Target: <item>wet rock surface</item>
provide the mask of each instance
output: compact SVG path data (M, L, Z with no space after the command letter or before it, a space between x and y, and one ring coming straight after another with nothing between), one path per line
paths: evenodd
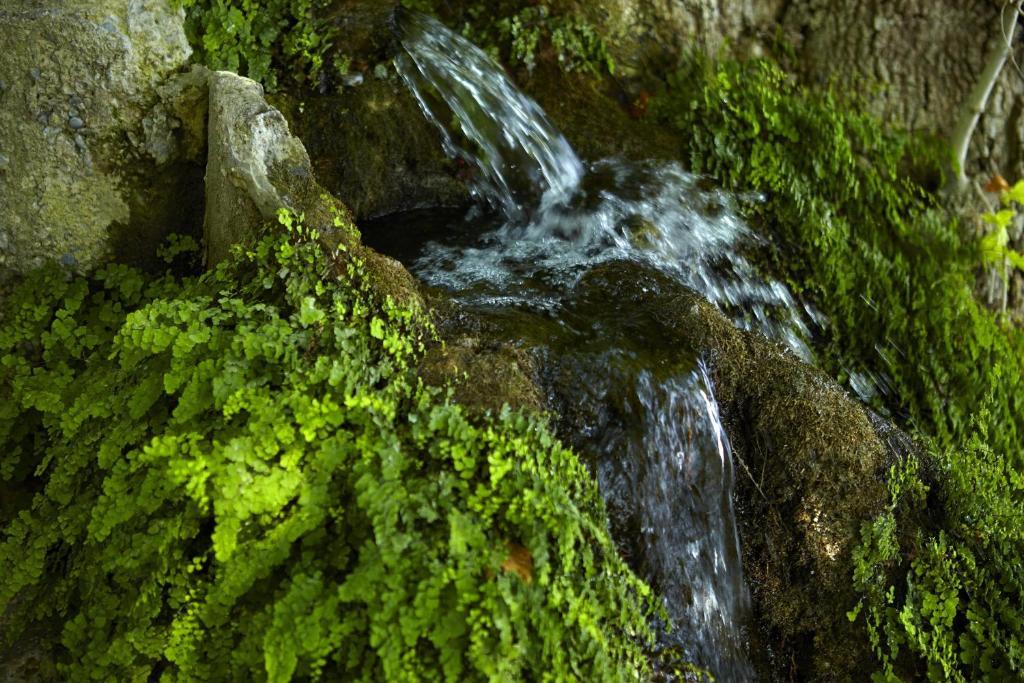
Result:
M587 274L580 286L589 298L627 303L647 327L647 338L708 360L734 452L739 525L744 557L744 569L750 584L758 630L754 639L772 652L764 674L793 667L803 676L824 680L841 680L870 662L860 634L844 615L856 602L850 575L850 555L860 539L860 524L882 511L887 497L880 477L889 463L889 452L864 409L834 382L767 339L738 329L706 300L656 273L645 272L630 264L611 264ZM568 425L570 433L581 427Z
M458 165L445 157L437 132L424 117L412 96L390 70L388 79L371 79L356 87L344 87L340 92L327 95L309 95L302 100L302 112L297 101L282 104L296 132L306 145L315 171L324 186L349 206L357 217L366 218L426 207L463 206L470 200Z

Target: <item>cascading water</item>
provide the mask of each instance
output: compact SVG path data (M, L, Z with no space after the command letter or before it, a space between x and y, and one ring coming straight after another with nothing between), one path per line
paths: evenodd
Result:
M682 645L688 657L723 680L746 680L752 677L742 628L750 603L743 579L732 501L733 475L731 454L708 374L700 362L665 374L664 368L680 364L670 348L648 352L657 339L636 339L635 330L622 321L630 315L612 301L599 303L593 324L582 323L577 290L601 265L626 264L655 272L704 295L740 325L782 340L805 359L810 355L803 315L785 286L762 277L742 253L759 242L736 214L729 196L706 187L675 163L634 164L612 160L585 165L539 106L515 88L498 65L469 42L426 16L414 14L402 18L403 54L395 63L426 114L440 129L447 152L475 166L474 192L497 216L477 207L466 219L453 221L442 238L419 246L407 259L413 272L426 283L449 290L457 300L483 311L535 311L564 329L563 355L580 368L575 380L607 405L613 395L627 397L611 408L618 428L588 428L579 447L596 455L598 476L610 509L621 509L639 534L632 542L640 556L631 560L663 598L675 628L663 634L663 642ZM467 224L484 229L468 233Z
M403 25L406 54L399 57L396 66L429 118L443 122L443 109L435 99L435 93L456 119L462 133L472 145L472 150L460 144L444 125L440 125L446 150L449 155L474 161L480 176L473 189L490 203L502 211L508 220L522 220L536 203L542 213L571 195L584 175L583 166L568 143L536 103L519 91L489 57L467 40L449 31L437 22L423 15L411 15Z
M624 445L629 457L608 460L600 475L604 490L624 490L644 503L635 511L642 555L641 566L646 577L660 592L676 632L663 635L663 639L683 644L694 661L716 673L720 680L749 680L753 674L747 662L741 624L750 607L748 593L743 582L739 545L732 506L733 468L729 441L722 425L711 382L703 363L691 374L657 381L650 372L642 371L635 384L637 416L643 436ZM642 461L642 468L628 465Z
M405 53L396 60L397 69L429 118L438 126L449 154L471 163L477 170L473 191L502 214L504 221L480 240L482 245L432 246L414 269L431 284L448 288L476 302L507 301L518 294L537 306L537 293L518 289L523 280L546 281L557 294L596 264L625 259L648 264L670 273L717 305L745 329L754 329L781 340L806 361L812 355L804 340L810 335L796 301L781 283L764 280L742 252L758 243L758 237L734 214L731 198L718 190L701 189L699 179L673 163L632 164L608 159L585 168L562 134L536 103L514 87L501 68L475 45L425 15L411 14L402 24Z

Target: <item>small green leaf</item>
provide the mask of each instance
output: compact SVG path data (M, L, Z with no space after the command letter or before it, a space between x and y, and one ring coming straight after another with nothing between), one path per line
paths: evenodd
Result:
M1005 229L1010 225L1017 214L1015 210L1005 209L995 213L986 213L982 215L982 219L985 223L1001 229Z
M375 317L371 320L370 331L372 337L379 340L383 340L385 336L384 323L380 318Z
M299 321L305 327L322 322L326 316L325 312L316 307L316 300L313 296L303 297L300 310Z
M1013 187L1003 193L1002 198L1002 202L1005 207L1013 203L1024 205L1024 179L1016 183Z

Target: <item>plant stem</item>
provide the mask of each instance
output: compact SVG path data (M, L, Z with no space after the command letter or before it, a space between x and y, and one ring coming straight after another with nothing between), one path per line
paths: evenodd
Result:
M972 91L952 136L955 166L953 170L952 189L962 192L967 188L968 180L965 169L972 137L1002 71L1012 52L1012 45L1024 0L1007 4L1012 5L1009 12L1003 12L1000 34L994 42L986 60L986 67Z

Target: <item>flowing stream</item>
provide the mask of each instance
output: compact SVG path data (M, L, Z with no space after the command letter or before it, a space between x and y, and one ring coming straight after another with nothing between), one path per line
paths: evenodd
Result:
M761 276L746 256L760 241L736 214L731 196L710 188L674 163L634 163L613 159L585 164L539 106L515 87L497 64L470 42L422 14L410 14L401 21L403 53L395 64L428 118L440 129L446 151L473 167L472 189L478 201L468 213L432 212L385 219L366 232L368 242L400 258L425 283L448 290L456 300L547 354L552 396L566 405L572 444L592 461L613 522L613 533L633 566L661 595L672 625L659 625L662 645L682 648L688 658L725 681L753 679L745 632L749 609L732 501L734 463L708 371L702 360L665 345L643 315L607 293L621 287L640 287L640 297L657 298L659 280L694 289L725 312L740 327L756 330L787 344L797 354L809 359L805 316L784 285Z

